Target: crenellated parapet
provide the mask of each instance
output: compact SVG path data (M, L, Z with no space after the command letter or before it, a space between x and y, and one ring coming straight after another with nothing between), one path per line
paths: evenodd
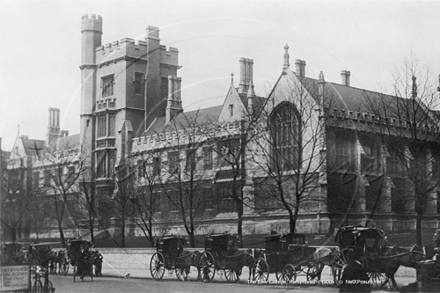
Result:
M330 109L327 108L326 110L328 117L340 120L351 120L351 121L363 124L368 124L385 125L391 127L401 128L406 129L413 128L414 121L405 120L388 117L381 117L377 115L365 112L352 111L345 109L340 109L336 108ZM417 123L415 127L421 131L425 131L435 133L440 133L440 129L439 125L432 123L433 124L423 123Z
M101 16L98 15L97 18L95 14L91 14L90 18L88 14L86 14L82 16L82 21L81 32L86 31L97 31L102 33L102 20Z
M178 54L179 52L177 48L173 47L169 47L169 50L166 49L166 46L160 45L161 54L160 56L161 64L165 65L178 66Z
M101 64L105 62L113 60L119 57L128 57L147 60L147 56L150 52L146 41L138 40L136 44L135 39L127 38L120 39L122 40L112 42L102 46L96 47L96 53L97 63ZM177 48L171 47L167 50L165 46L160 46L160 62L162 65L173 66L178 66L178 54L179 52Z
M212 139L220 140L229 137L241 134L242 132L242 122L237 121L219 124L215 124L209 128L187 130L171 131L155 134L141 136L133 139L133 153L137 153L170 147L183 146L190 144L199 144Z

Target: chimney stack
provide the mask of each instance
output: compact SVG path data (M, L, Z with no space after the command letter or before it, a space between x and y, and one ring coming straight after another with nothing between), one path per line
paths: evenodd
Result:
M296 71L297 76L301 77L305 77L305 70L306 62L303 60L297 59L296 61L295 59Z
M253 87L253 60L251 59L243 58L243 57L239 59L240 63L240 80L238 92L241 94L247 94L248 91L250 87Z
M60 109L56 108L49 108L49 114L48 129L46 137L46 145L49 146L53 140L55 140L59 137L60 133L60 128L59 124L60 118Z
M350 86L350 71L342 70L341 73L341 84L346 86Z

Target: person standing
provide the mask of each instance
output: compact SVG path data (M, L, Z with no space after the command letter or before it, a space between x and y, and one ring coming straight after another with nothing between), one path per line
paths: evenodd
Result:
M343 293L354 292L371 292L371 289L368 276L360 261L355 257L354 249L349 248L346 254L347 258L347 265L343 269L341 279L341 283L339 287L339 292Z

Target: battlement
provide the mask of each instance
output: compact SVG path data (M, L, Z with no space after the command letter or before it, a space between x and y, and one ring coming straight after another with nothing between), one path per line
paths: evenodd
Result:
M161 59L161 63L178 66L178 54L179 52L177 48L173 47L169 47L169 49L167 52L166 46L161 45L160 47L161 51L161 56L160 54Z
M99 63L104 60L109 58L108 54L112 54L112 58L120 55L122 56L124 55L137 58L146 59L148 53L148 46L146 41L140 40L136 43L134 39L128 38L124 38L115 42L107 44L96 48L97 60L98 64ZM178 66L178 54L179 52L177 48L171 47L167 50L166 46L160 46L160 53L161 63L169 65L173 65Z
M140 136L132 139L133 145L133 152L142 152L176 145L180 145L180 146L191 143L200 143L207 140L211 137L215 136L220 139L223 137L239 134L242 128L240 121L233 121L220 124L215 124L210 127L209 135L208 136L206 130L197 129L173 131L169 131L164 133Z
M89 15L86 14L82 16L82 23L81 32L86 31L97 31L102 33L102 20L101 16L96 17L96 15L95 14L91 14L90 18Z

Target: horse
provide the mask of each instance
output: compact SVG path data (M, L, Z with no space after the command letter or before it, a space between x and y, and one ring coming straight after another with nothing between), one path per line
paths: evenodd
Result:
M374 266L378 268L380 273L384 273L386 277L385 281L379 286L382 288L391 280L391 289L397 289L397 284L394 277L395 274L401 265L402 266L416 268L417 262L425 259L430 256L431 252L427 254L425 247L415 245L410 248L399 247L395 246L385 246L381 248L381 252L379 257L375 260L369 260L375 264L367 264L367 266Z

